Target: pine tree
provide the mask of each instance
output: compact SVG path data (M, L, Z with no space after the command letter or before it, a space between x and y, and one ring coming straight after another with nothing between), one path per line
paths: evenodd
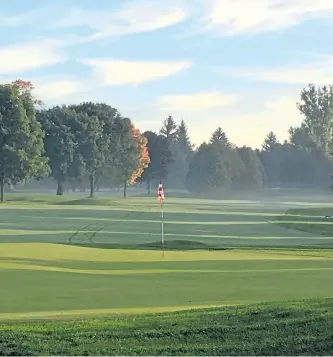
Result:
M276 136L274 132L270 131L266 137L262 146L262 150L265 152L269 152L273 149L277 147L279 144L279 143Z
M164 136L167 140L168 143L170 147L171 148L174 143L175 143L177 135L177 125L172 116L170 115L169 114L168 118L163 121L163 124L161 129L160 130L160 135Z
M173 162L170 164L168 177L167 180L167 184L175 188L181 189L185 188L186 176L188 171L189 163L191 159L191 154L193 150L188 133L187 127L183 119L177 129L175 142L172 147Z
M222 129L221 127L218 127L213 133L210 139L210 143L213 144L219 143L223 143L228 146L232 146L231 145L228 139L226 134Z

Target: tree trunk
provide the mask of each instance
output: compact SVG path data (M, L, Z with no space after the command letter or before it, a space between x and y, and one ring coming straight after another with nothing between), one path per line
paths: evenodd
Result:
M94 196L94 177L93 175L89 175L90 189L90 196L88 197L93 198Z
M124 198L128 197L127 196L127 182L125 179L124 186Z
M63 183L61 180L58 180L57 183L57 190L56 195L62 196L64 192Z
M0 198L1 202L4 202L4 179L2 176L0 179Z
M147 180L148 195L149 197L151 194L151 181L149 180Z

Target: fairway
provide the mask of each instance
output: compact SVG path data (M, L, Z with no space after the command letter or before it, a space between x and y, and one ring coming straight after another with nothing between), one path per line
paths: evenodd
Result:
M160 237L160 214L158 206L153 199L141 198L96 200L95 205L88 205L89 200L70 200L66 202L64 198L57 201L44 199L24 202L13 200L1 206L0 235L0 277L2 284L2 293L0 297L0 319L43 318L129 314L170 311L195 308L326 297L332 296L333 251L317 249L333 247L331 238L282 227L278 222L286 210L286 204L279 204L244 201L216 201L189 199L169 199L165 207L165 221L166 243L174 250L166 250L164 257L158 248ZM177 245L183 250L177 251Z

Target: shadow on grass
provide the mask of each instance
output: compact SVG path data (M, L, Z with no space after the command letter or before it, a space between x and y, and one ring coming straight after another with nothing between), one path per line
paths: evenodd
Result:
M286 212L284 216L280 216L276 218L277 222L277 225L287 229L291 229L303 232L309 233L316 234L327 237L333 237L333 209L330 207L324 208L320 208L314 207L316 208L295 209L291 209Z
M150 242L139 244L132 244L110 243L93 243L95 242L84 244L86 243L71 243L73 244L66 243L65 245L79 246L88 248L109 249L114 249L137 250L162 250L162 245L160 240L155 242ZM234 248L228 248L209 245L204 243L195 241L187 240L171 240L164 243L164 250L174 251L201 250L230 250Z

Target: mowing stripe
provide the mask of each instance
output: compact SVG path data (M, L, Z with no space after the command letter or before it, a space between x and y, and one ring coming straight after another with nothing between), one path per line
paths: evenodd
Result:
M303 234L309 234L309 236L298 236L294 237L286 236L241 236L239 235L235 236L227 235L205 234L193 234L171 233L165 233L165 236L174 237L183 237L206 238L226 238L235 239L258 240L274 240L272 239L281 240L297 239L312 240L333 240L333 237L323 236L315 236L308 233ZM42 230L44 231L32 230L0 230L0 236L10 236L23 235L27 236L36 235L48 235L46 234L55 235L76 233L78 231L70 230L50 231ZM127 231L116 231L102 230L97 232L95 236L108 234L109 235L132 235L143 236L160 237L160 233L145 232ZM86 230L79 233L95 233L97 230Z
M321 268L293 268L271 269L259 270L261 269L233 270L205 269L197 269L193 270L185 269L137 269L101 270L91 270L67 268L56 267L36 265L13 263L7 263L0 262L0 269L13 270L49 271L53 272L70 273L96 275L131 275L164 274L190 273L195 274L201 273L236 274L261 273L270 273L312 271L329 271L333 270L333 267Z
M136 308L101 309L68 310L58 311L25 312L15 313L0 313L0 320L4 321L9 320L42 319L67 319L80 317L85 318L102 316L123 315L156 314L154 313L172 312L203 309L218 308L230 306L236 306L240 304L217 304L213 305L198 305L178 306L158 307Z

